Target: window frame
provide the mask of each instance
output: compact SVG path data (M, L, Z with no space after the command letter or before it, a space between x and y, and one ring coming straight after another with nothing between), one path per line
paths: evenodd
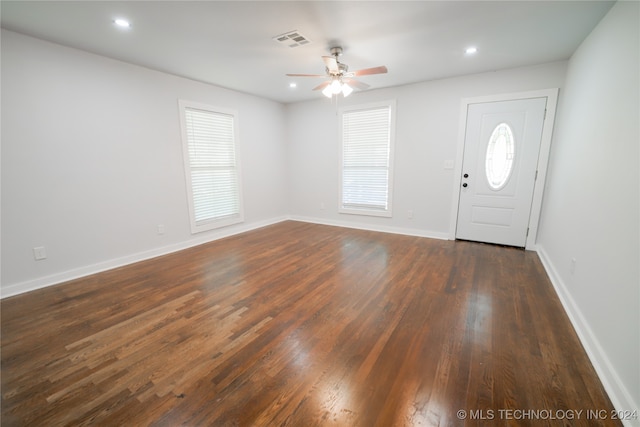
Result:
M242 188L242 178L240 156L238 112L235 110L182 99L178 99L182 144L183 158L191 232L193 234L224 227L244 222L244 212ZM192 109L199 110L219 115L226 115L232 117L234 154L238 201L238 211L232 215L225 216L198 221L196 221L194 195L192 179L192 166L190 160L186 113L186 109Z
M341 107L339 111L339 155L339 207L338 212L344 214L384 217L393 217L393 194L395 139L396 119L396 100L386 100L382 101ZM345 207L343 198L344 186L344 143L343 122L345 113L356 111L373 110L383 108L389 108L389 146L388 165L387 188L387 209L383 210L363 207L359 208L349 206Z

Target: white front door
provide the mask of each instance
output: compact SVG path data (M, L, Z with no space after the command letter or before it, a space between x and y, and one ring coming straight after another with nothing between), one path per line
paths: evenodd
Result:
M473 104L468 106L467 113L460 194L457 219L456 238L521 247L525 246L530 218L547 97Z

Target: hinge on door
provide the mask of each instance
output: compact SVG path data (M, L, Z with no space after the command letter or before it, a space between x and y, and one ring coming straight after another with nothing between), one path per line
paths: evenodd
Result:
M543 118L543 121L546 120L547 110L545 107Z
M538 176L538 170L536 170L535 174L534 181L536 181Z
M529 227L528 227L526 232L526 236L524 237L528 237L529 231Z

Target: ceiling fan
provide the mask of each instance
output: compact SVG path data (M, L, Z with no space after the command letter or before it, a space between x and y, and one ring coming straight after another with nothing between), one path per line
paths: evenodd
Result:
M388 73L386 66L373 67L350 72L348 70L348 66L338 61L338 57L341 56L343 51L341 47L334 47L330 49L331 56L323 56L322 58L326 67L326 74L286 74L287 76L298 77L311 77L330 78L312 90L322 90L322 93L329 98L340 93L345 97L352 93L354 87L362 90L366 89L370 86L353 78L367 75Z

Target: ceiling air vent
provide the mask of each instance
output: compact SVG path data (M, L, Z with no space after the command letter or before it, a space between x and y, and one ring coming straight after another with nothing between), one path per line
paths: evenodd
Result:
M311 43L311 41L297 31L292 31L273 37L273 40L279 43L292 48L300 46Z

